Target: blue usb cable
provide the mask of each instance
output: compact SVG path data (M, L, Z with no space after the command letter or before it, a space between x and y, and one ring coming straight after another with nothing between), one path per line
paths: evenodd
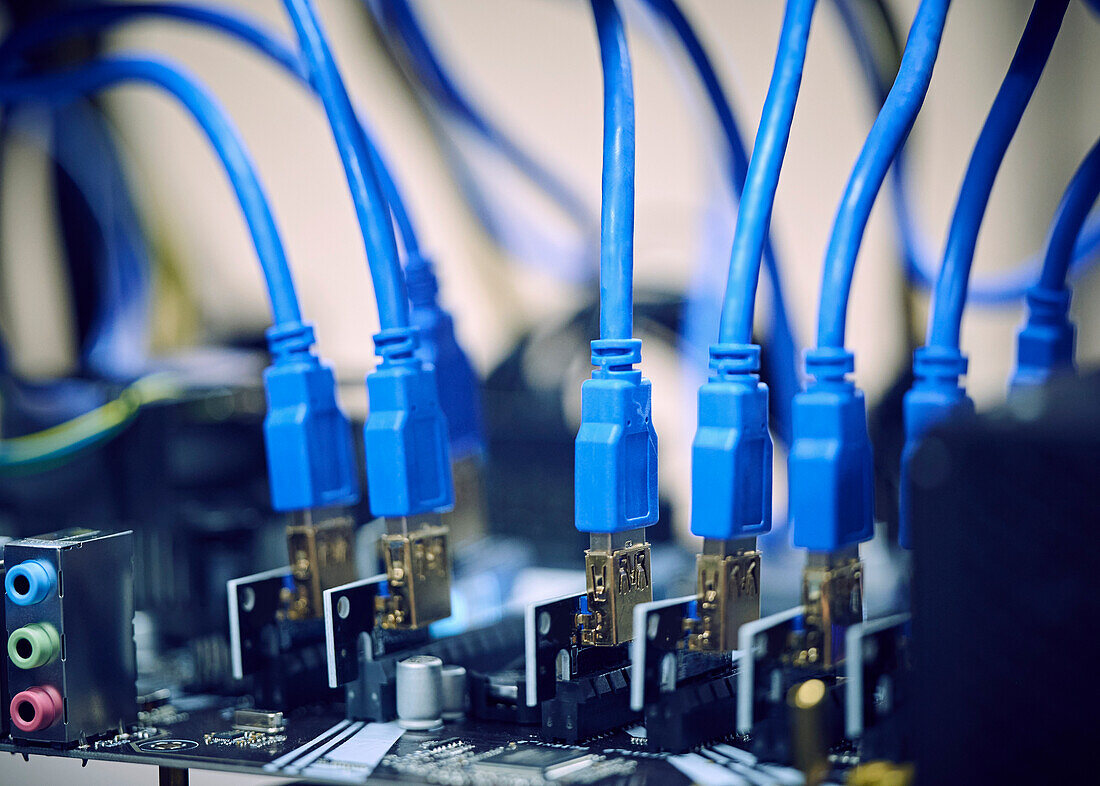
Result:
M816 0L788 0L773 71L746 177L738 212L718 341L710 347L710 379L700 388L697 430L692 449L692 507L691 532L708 540L726 541L763 535L771 530L772 442L768 426L768 387L759 380L760 347L752 343L753 313L762 255L767 241L773 204L799 91ZM722 636L732 640L733 631Z
M1069 0L1036 0L1021 39L973 150L951 222L942 265L934 289L926 346L916 349L913 362L914 382L904 401L905 444L902 459L899 541L907 547L911 538L908 496L910 460L927 429L954 413L973 411L973 404L959 380L966 373L967 361L960 348L960 333L969 277L980 229L999 167L1041 76L1069 4Z
M273 361L264 376L269 401L265 432L272 503L277 511L350 504L359 498L348 422L336 403L333 373L312 353L313 329L303 321L285 252L267 200L251 160L237 132L217 103L186 72L156 58L105 58L68 72L18 79L0 79L0 102L33 101L63 102L126 82L142 82L158 86L178 99L199 123L223 164L240 203L263 270L275 323L267 335Z
M1068 315L1071 295L1067 282L1073 250L1090 210L1100 194L1100 140L1098 140L1077 169L1059 205L1049 233L1043 267L1038 281L1027 293L1027 319L1017 337L1017 364L1012 380L1012 389L1017 390L1041 384L1058 372L1072 371L1074 366L1075 329Z
M633 300L632 295L634 208L635 119L630 58L621 18L613 0L592 0L604 75L603 190L601 230L600 339L592 343L593 375L582 387L582 421L576 440L575 479L575 522L580 532L611 533L644 527L657 521L657 440L651 417L651 385L634 366L641 360L641 341L632 337Z
M859 248L869 215L889 168L906 139L926 96L951 0L922 0L911 28L897 77L862 149L839 206L825 260L819 316L817 348L806 353L806 372L813 379L796 398L794 409L795 437L790 456L790 505L794 545L815 552L835 552L867 540L873 535L873 473L864 397L847 375L854 370L854 356L844 346L847 304Z
M421 330L417 354L436 369L437 381L446 380L439 388L440 403L444 411L453 448L464 454L479 453L484 447L477 374L455 335L452 316L440 305L434 267L421 248L417 231L404 199L362 116L356 119L363 143L368 150L405 252L412 323ZM272 33L248 18L215 8L175 3L135 3L120 6L90 5L47 16L15 29L0 44L0 73L13 71L27 52L79 32L92 32L142 18L161 17L218 31L252 48L313 91L313 82L309 67L301 55Z

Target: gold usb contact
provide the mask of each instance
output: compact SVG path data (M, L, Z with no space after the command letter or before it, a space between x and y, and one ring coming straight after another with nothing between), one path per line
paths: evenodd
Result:
M610 646L629 641L633 635L633 611L636 605L653 600L650 570L650 546L645 540L644 530L638 529L613 534L597 533L590 534L590 547L585 554L588 613L576 615L580 642L585 645Z
M342 510L319 511L315 510L295 511L286 531L288 552L292 571L293 587L283 590L283 600L286 617L292 621L320 617L322 606L322 593L326 589L353 581L357 575L354 554L354 520Z
M760 576L761 556L752 539L737 541L705 539L703 550L696 559L698 617L687 621L689 634L687 644L689 649L704 651L727 651L736 649L738 631L743 624L760 618Z
M380 549L383 555L390 595L376 597L376 623L383 628L405 630L419 628L451 615L451 571L449 549L449 530L438 513L409 517L390 517L386 519L387 532L380 538Z
M838 630L861 622L863 618L862 564L858 558L858 553L854 547L843 552L831 553L819 553L811 552L803 572L802 595L805 628L802 645L794 660L797 665L820 665L826 668L834 668L842 657L835 637Z

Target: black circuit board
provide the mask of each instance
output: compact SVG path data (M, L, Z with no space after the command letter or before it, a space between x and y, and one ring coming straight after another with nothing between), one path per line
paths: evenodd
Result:
M795 783L802 777L792 770L757 763L751 755L726 741L678 756L645 751L644 729L620 730L580 745L559 745L540 742L536 727L468 720L449 723L432 732L400 731L395 725L347 722L341 705L296 710L287 716L285 728L276 733L234 731L232 706L185 711L166 706L146 716L142 724L120 735L66 750L2 741L0 750L30 756L47 755L185 769L206 769L296 778L313 783L478 784L509 786L606 783L627 786L738 782L736 776L749 783Z

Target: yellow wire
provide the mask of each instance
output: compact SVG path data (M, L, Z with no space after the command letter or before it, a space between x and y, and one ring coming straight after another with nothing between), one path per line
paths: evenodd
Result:
M140 378L122 391L117 398L72 419L35 433L13 438L0 440L0 465L9 466L26 464L49 458L55 454L116 430L134 418L141 407L154 402L178 397L180 390L174 382L174 374L157 373Z

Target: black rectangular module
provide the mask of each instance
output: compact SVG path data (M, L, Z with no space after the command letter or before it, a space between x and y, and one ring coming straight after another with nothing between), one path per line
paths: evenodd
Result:
M576 750L538 747L527 744L512 746L478 761L477 768L491 774L510 775L523 778L538 775L548 778L553 778L566 770L572 770L581 768L593 759L593 755L586 750Z
M1100 702L1100 689L1090 670L1090 654L1096 649L1096 624L1100 616L1098 524L1100 520L1100 375L1034 390L1001 411L944 426L927 436L911 467L914 576L912 597L914 682L911 699L918 782L945 786L980 783L1083 783L1096 779L1090 760L1098 727L1094 709Z
M629 665L601 673L557 681L555 697L543 702L541 736L544 740L576 743L640 721L641 715L630 708Z
M644 713L648 750L684 753L707 743L721 740L734 734L736 725L736 706L737 672L732 668L725 674L686 683L658 696L655 700L646 704Z

